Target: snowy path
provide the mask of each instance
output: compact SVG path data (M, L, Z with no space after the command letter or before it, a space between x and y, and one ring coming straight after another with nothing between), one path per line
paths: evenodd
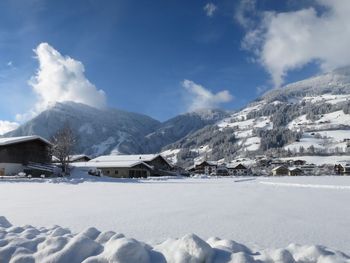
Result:
M150 181L120 181L116 183L108 182L87 182L78 184L23 182L0 182L1 203L0 214L4 216L14 225L27 225L42 226L59 225L70 228L75 232L93 226L102 231L112 230L151 244L162 242L169 237L182 237L189 233L194 233L205 239L215 236L236 241L252 247L257 246L261 248L286 247L291 243L308 244L320 244L349 253L350 213L350 190L340 188L350 185L350 177L299 177L297 178L259 178L255 180L236 182L237 178L213 179L181 179ZM289 184L320 185L327 186L322 188L304 187L284 187L281 183ZM339 186L338 189L332 189L328 186Z

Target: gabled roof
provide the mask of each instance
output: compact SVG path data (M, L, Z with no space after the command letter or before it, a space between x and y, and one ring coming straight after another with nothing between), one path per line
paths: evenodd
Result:
M248 169L246 166L240 163L238 164L229 164L226 166L230 169L240 170L244 169Z
M0 138L0 146L4 146L14 144L30 141L37 140L39 140L45 143L45 144L52 145L49 141L41 137L36 135L32 135L32 136L11 137L4 138Z
M202 165L200 164L206 163L211 166L217 166L218 164L218 162L216 161L207 161L203 160L205 161L200 161L195 163L195 166Z

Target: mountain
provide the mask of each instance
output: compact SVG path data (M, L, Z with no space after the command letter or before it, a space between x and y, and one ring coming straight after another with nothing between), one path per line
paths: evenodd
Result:
M211 125L229 116L229 115L226 111L215 109L203 109L192 112L183 114L175 117L161 124L159 128L146 136L145 148L149 152L157 152L163 147L167 145L177 141L182 138L208 125Z
M350 151L350 67L347 67L290 84L278 89L272 89L241 110L232 114L228 117L188 135L162 149L163 154L174 162L185 166L193 164L193 161L206 159L215 160L232 160L233 158L254 156L258 154L269 154L280 156L311 154L339 154Z
M219 110L204 110L180 115L163 123L153 119L145 115L113 109L99 109L78 103L70 102L57 103L34 118L21 126L15 130L4 135L6 137L30 135L37 134L49 140L64 124L69 123L73 130L78 136L78 144L76 150L77 153L83 153L95 156L105 154L115 154L122 153L126 154L135 153L152 153L159 152L162 147L196 131L207 125L215 123L225 117L229 116L226 112Z
M142 151L142 145L139 143L143 141L144 136L160 126L160 122L142 114L133 113L114 109L107 109L103 110L91 107L84 104L70 102L58 103L40 114L33 119L22 125L17 129L4 136L20 136L36 134L48 139L56 133L65 123L69 123L73 130L78 136L78 141L77 152L83 152L87 154L96 155L113 152L131 153L137 151Z

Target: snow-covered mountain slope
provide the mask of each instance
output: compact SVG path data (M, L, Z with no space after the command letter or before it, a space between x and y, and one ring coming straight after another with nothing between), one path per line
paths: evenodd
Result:
M200 130L183 138L177 142L163 148L163 154L183 165L191 165L193 161L205 159L219 160L223 159L230 160L238 156L244 156L269 152L287 155L305 153L314 154L318 153L329 154L348 152L350 147L350 67L340 69L305 80L290 84L282 88L271 90L243 109L209 127Z
M216 109L204 109L192 112L179 115L161 124L159 128L146 136L145 148L149 152L157 152L163 147L167 145L177 141L182 138L204 127L215 123L231 115L227 112L222 110Z
M56 104L33 119L22 125L17 129L4 136L20 136L34 134L39 135L48 139L55 134L57 130L68 122L78 137L78 143L77 152L82 152L93 155L98 155L114 151L119 152L128 153L142 151L142 144L139 143L143 141L144 136L160 126L159 122L145 115L113 109L109 109L101 110L82 104L70 102Z
M180 115L163 123L153 119L145 115L113 109L109 109L101 110L82 104L70 102L56 104L33 119L22 125L17 129L3 136L11 136L39 135L45 138L50 139L64 124L69 123L72 128L78 137L78 144L76 152L88 154L94 156L105 154L132 153L153 153L157 152L166 145L174 142L185 136L198 130L207 125L212 124L230 115L222 110L204 110Z

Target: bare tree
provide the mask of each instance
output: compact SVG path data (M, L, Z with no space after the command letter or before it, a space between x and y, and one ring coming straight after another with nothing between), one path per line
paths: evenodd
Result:
M58 160L62 167L62 168L64 174L69 174L68 163L69 165L70 159L69 161L70 156L74 153L74 149L77 142L77 138L74 133L69 123L65 123L65 124L62 128L58 130L54 136L52 137L51 141L53 145L53 154Z

